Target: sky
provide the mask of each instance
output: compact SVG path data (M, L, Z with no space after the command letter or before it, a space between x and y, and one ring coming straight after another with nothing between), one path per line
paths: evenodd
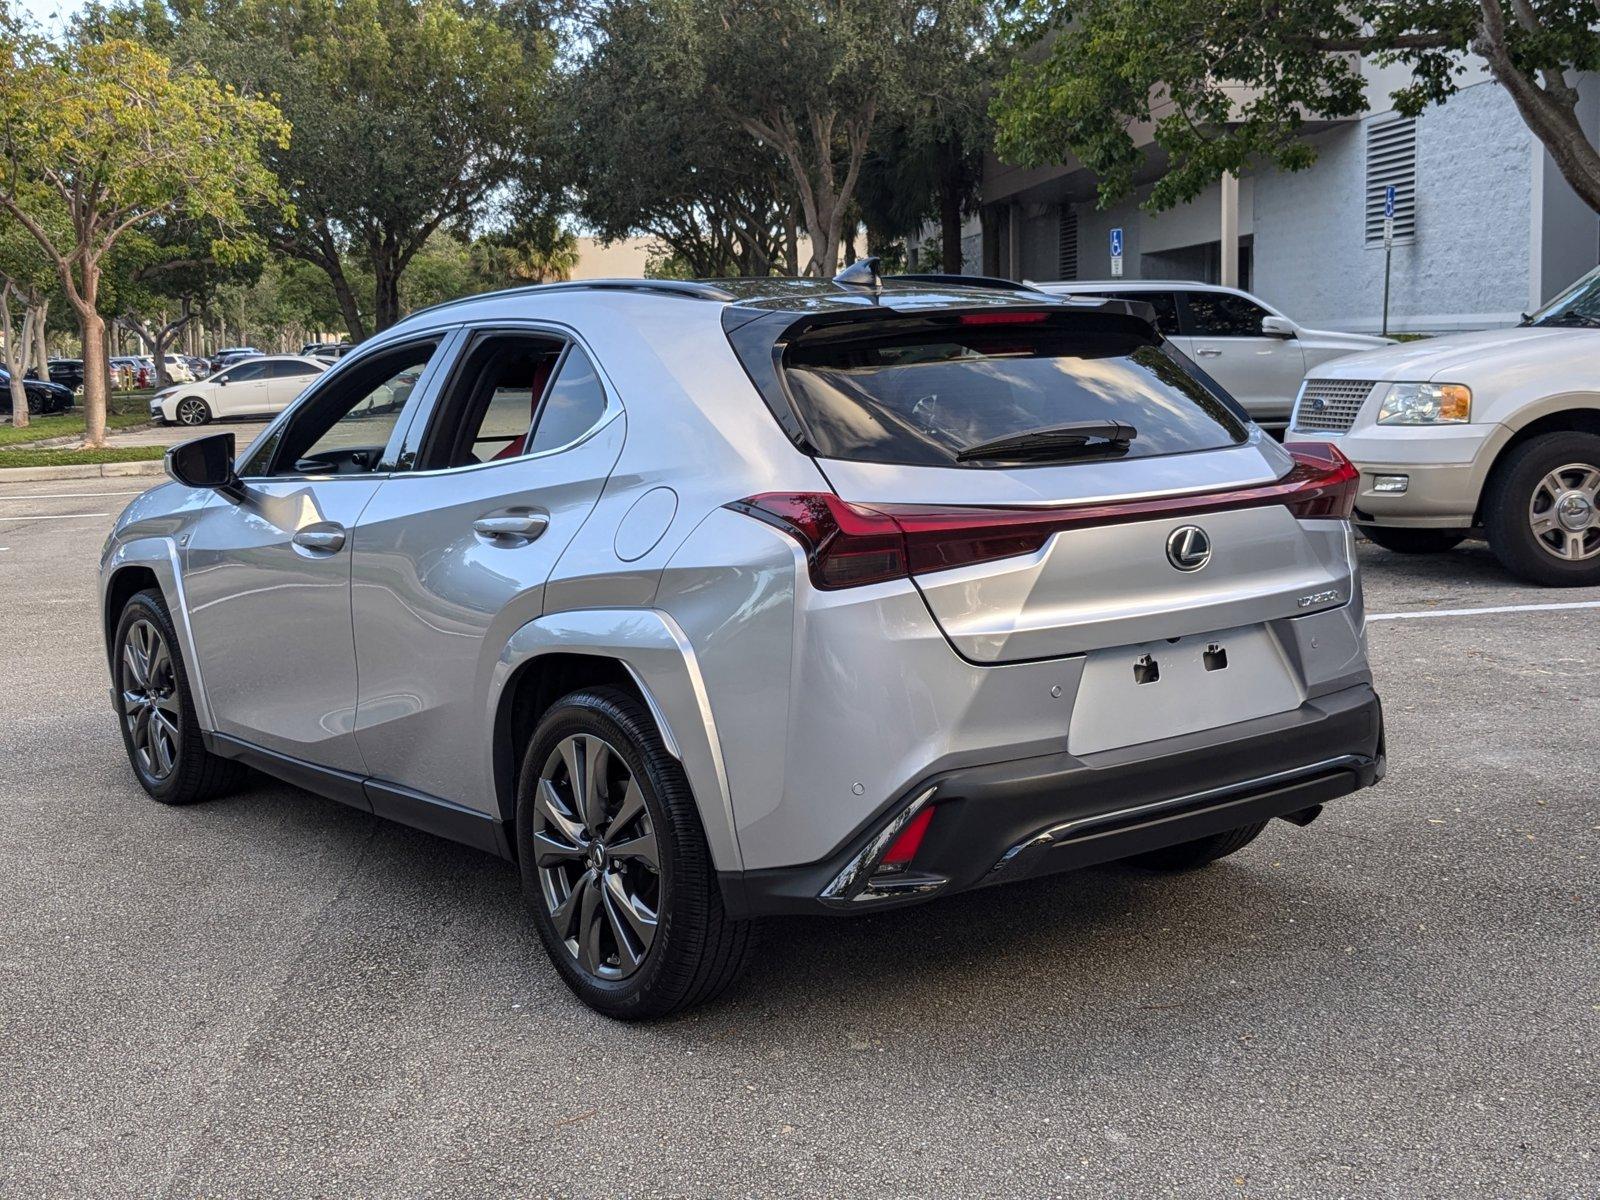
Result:
M25 14L30 17L48 32L59 32L63 27L67 19L82 7L82 0L9 0L10 6L14 12Z

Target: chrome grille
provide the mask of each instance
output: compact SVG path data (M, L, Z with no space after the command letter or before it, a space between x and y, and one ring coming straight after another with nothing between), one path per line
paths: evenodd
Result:
M1367 397L1376 385L1375 381L1330 379L1305 381L1297 401L1292 426L1293 430L1299 432L1343 433L1350 428Z

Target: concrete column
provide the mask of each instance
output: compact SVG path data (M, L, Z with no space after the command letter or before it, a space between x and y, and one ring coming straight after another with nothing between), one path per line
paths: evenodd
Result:
M1237 177L1231 173L1224 173L1220 181L1221 206L1220 219L1220 267L1219 282L1223 287L1239 287L1239 206Z
M1021 230L1022 220L1020 204L1014 201L1008 206L1007 225L1007 238L1008 252L1006 266L1006 277L1015 281L1022 281L1021 260Z

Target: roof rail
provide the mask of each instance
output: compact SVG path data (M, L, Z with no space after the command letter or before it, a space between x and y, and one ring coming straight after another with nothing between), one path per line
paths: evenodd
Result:
M733 294L712 283L687 280L632 278L610 278L529 285L458 297L416 310L406 316L407 320L423 314L491 298L557 291L604 290L649 292L726 302L736 299Z
M547 286L559 289L583 289L657 292L725 302L737 299L733 293L713 283L694 280L618 278L575 281Z
M995 277L938 273L911 273L884 277L883 283L911 282L971 287L1010 291L1033 292L1040 290L1029 284Z

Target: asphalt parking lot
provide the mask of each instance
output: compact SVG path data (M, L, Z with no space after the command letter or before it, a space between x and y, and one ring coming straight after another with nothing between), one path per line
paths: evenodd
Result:
M619 1027L581 1007L558 981L520 912L515 872L504 863L265 780L237 798L173 810L148 801L129 774L108 701L94 587L98 548L136 479L0 484L0 663L7 731L0 743L0 1196L944 1195L1593 1197L1600 1193L1600 835L1600 589L1546 593L1507 577L1481 543L1420 561L1363 546L1369 614L1429 614L1371 622L1370 647L1389 722L1390 778L1380 787L1336 802L1305 831L1278 823L1246 852L1191 876L1163 877L1115 867L1014 885L857 921L794 920L774 925L746 980L718 1005L654 1027Z

